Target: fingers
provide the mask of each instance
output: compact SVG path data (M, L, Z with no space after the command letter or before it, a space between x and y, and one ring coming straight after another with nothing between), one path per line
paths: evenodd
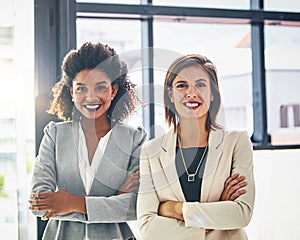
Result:
M247 193L246 192L246 190L244 189L240 189L242 190L239 190L235 192L231 195L230 200L233 201L237 198L243 194Z
M242 176L240 179L237 179L232 182L233 183L229 185L229 189L228 191L229 195L231 195L237 191L238 190L246 186L247 184L247 182L243 180L246 178Z
M53 194L53 192L41 192L39 193L33 193L31 194L32 198L41 198L39 199L47 198Z
M41 218L41 220L45 221L56 215L54 212L50 211L48 213Z
M240 196L246 193L246 189L241 189L247 185L247 183L244 176L241 176L237 173L236 173L230 177L226 180L225 185L223 192L221 196L221 201L231 200L232 201L239 197Z
M40 200L42 199L36 199L32 200L28 200L29 204L30 204L29 209L33 211L40 211L49 210L48 201L44 199Z
M28 202L32 205L30 206L34 206L45 205L47 201L48 200L42 199L44 200L40 200L34 199L36 200L28 200Z
M227 179L225 186L225 188L229 189L234 186L244 181L245 179L245 177L243 176L239 176L238 173L236 177L236 175L234 175L231 177Z
M138 191L139 185L139 171L135 171L137 172L131 174L127 177L125 181L117 193L117 195L125 193L134 192Z
M41 206L30 206L29 209L33 211L45 211L49 210L49 207L45 205Z

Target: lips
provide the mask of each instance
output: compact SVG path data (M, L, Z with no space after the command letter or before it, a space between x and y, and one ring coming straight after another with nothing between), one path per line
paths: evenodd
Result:
M100 108L101 104L85 104L84 106L87 110L92 111L96 111Z
M200 105L201 107L201 103L200 102L192 101L194 102L189 101L191 102L184 102L183 105L188 108L191 109L195 109L199 107Z

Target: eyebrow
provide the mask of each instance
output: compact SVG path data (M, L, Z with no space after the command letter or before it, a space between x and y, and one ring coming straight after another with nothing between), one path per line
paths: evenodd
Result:
M195 82L203 81L208 82L206 79L199 79L195 80Z
M102 82L97 82L96 85L107 84L107 85L110 84L106 81L100 81ZM81 83L77 83L75 84L81 86L86 84Z
M179 80L174 84L183 83L190 82L187 80ZM203 82L208 82L208 80L204 79L200 78L202 79L196 79L195 82L200 82L205 81Z

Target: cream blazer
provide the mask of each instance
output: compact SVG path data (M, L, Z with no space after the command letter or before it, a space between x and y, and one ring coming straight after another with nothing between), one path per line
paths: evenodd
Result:
M175 163L175 153L177 134L172 130L165 135L145 143L142 148L140 162L140 188L137 203L137 214L142 240L164 239L177 240L242 240L247 239L246 233L243 229L249 222L251 218L253 210L255 191L253 172L253 154L252 145L246 132L233 131L227 132L220 129L210 131L208 144L209 148L203 177L200 202L186 202L177 174ZM248 184L245 188L247 192L239 197L234 201L219 201L226 179L235 173L238 173L245 176ZM158 215L159 204L168 200L179 201L183 202L183 213L184 221L163 217Z

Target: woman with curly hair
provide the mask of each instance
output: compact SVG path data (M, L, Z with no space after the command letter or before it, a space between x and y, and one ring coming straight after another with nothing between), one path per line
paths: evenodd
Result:
M127 116L134 112L136 104L140 102L133 85L127 76L127 66L109 46L98 43L87 42L77 50L72 50L65 56L62 66L62 76L59 82L54 86L52 94L53 98L49 106L48 113L57 115L63 122L51 122L44 128L44 134L36 161L32 180L30 205L29 209L44 220L49 220L43 235L43 240L66 239L78 240L89 239L135 239L134 235L125 221L136 220L136 201L139 182L139 171L138 173L140 149L146 138L145 130L141 127L135 128L127 126L123 121Z

